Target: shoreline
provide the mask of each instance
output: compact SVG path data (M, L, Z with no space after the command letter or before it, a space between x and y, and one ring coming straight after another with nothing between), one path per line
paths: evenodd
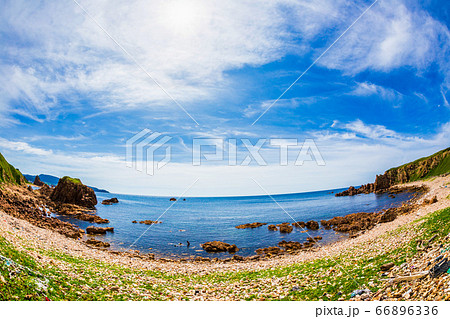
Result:
M223 272L241 270L250 270L254 271L289 265L302 262L306 262L325 257L332 257L347 249L359 244L378 238L386 233L426 215L431 212L450 206L450 200L446 198L449 190L441 187L450 182L450 176L438 177L431 180L408 183L401 186L418 186L424 184L429 187L429 191L418 200L419 204L425 199L430 199L436 195L438 202L427 206L421 206L407 215L398 216L394 221L377 225L372 229L355 238L350 238L315 248L311 251L301 251L295 254L276 256L267 259L223 262L201 262L190 260L185 261L175 260L169 262L161 259L153 260L147 258L143 255L136 255L92 248L78 240L68 238L54 231L37 227L24 220L18 219L0 211L0 219L5 222L0 223L1 235L18 249L29 251L30 255L36 254L36 258L41 262L50 262L50 258L43 256L38 257L36 251L49 248L54 251L76 257L87 258L140 269L161 271L169 273L199 274L219 271Z

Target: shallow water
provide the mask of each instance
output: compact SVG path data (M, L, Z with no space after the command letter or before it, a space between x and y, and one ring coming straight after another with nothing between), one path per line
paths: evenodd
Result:
M203 242L218 240L237 245L240 250L238 254L244 256L254 255L256 249L277 245L281 240L305 242L308 235L295 228L291 234L284 234L268 230L267 225L254 229L235 229L237 225L254 222L264 222L270 224L276 224L287 222L328 219L357 212L370 212L398 205L412 197L411 193L397 194L394 200L386 195L367 194L350 197L337 197L333 195L343 189L273 196L283 210L268 196L231 197L213 198L188 198L184 201L170 202L168 197L157 197L98 193L97 215L110 220L109 226L115 228L114 233L96 237L101 240L109 241L114 249L126 249L130 247L145 253L151 252L161 256L190 256L229 257L228 253L211 254L203 251L200 246ZM322 228L316 231L310 231L311 236L323 236L322 244L329 243L346 237L346 235ZM156 220L160 217L162 223L153 225L133 224L132 220ZM92 224L63 216L58 217L84 228ZM116 196L120 202L113 205L102 205L100 201ZM188 240L191 247L186 246Z

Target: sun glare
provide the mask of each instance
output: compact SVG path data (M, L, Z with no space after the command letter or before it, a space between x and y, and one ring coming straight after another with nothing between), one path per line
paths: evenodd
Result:
M165 4L161 17L161 21L166 27L174 32L181 33L193 33L198 30L204 18L204 12L205 8L197 1L175 0L177 1L170 1Z

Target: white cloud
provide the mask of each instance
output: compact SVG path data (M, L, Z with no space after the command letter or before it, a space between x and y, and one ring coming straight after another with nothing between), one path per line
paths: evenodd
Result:
M450 123L443 125L434 135L423 137L416 137L394 131L380 125L370 125L358 120L348 123L336 122L336 126L328 130L308 132L307 137L314 139L325 161L326 166L317 166L313 161L307 162L302 166L280 166L272 163L266 166L249 166L205 165L194 167L190 162L178 163L172 162L157 172L153 177L127 167L123 156L89 153L65 153L42 149L21 141L0 140L0 148L3 155L15 166L25 173L44 173L60 176L69 175L81 178L85 184L108 189L120 193L174 196L183 192L195 179L201 178L187 196L251 195L264 193L250 178L254 178L272 193L288 193L342 187L370 182L374 180L375 174L379 174L388 169L430 154L447 147L450 136ZM265 159L278 157L278 148L267 148L263 150Z
M403 66L410 66L418 70L422 70L427 67L433 62L439 60L440 63L447 63L445 55L442 55L442 50L448 50L448 44L450 40L450 34L447 27L431 17L428 13L419 9L408 8L402 0L395 0L391 1L380 1L359 21L353 27L318 63L323 66L344 71L349 74L356 74L362 71L369 70L388 71ZM360 13L353 12L355 19Z
M393 89L385 87L368 82L360 82L362 83L357 83L356 87L350 92L351 95L362 96L369 96L376 95L383 99L388 100L394 102L398 102L402 99L403 95L399 92Z

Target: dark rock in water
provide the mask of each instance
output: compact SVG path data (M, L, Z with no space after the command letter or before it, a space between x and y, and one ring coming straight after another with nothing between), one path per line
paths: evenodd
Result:
M388 263L387 263L380 266L380 270L383 271L387 271L391 269L391 268L395 266L396 265L392 262Z
M322 237L320 236L316 236L315 235L314 240L319 241L317 240L322 240Z
M132 223L136 224L138 222L135 220L133 220Z
M283 252L283 251L281 248L277 247L269 247L265 248L260 248L255 251L258 255L264 255L262 254L269 255L277 255Z
M392 194L389 194L388 197L390 198L394 198L396 197Z
M251 223L235 226L235 228L240 229L253 228L257 228L267 224L268 223L253 222L255 223Z
M60 179L57 186L53 191L50 197L52 201L59 203L73 204L88 208L89 209L95 209L95 205L97 204L97 199L94 191L90 188L82 184L80 180L72 178L66 176Z
M112 227L104 227L106 228L92 226L88 226L86 229L86 233L89 234L93 235L94 234L106 234L106 232L113 232L114 230L114 228Z
M119 200L116 198L112 198L110 199L106 199L102 201L102 204L105 205L111 205L117 203L119 203Z
M40 187L44 185L44 184L40 179L38 175L37 175L34 180L33 184Z
M86 244L91 245L97 247L101 247L105 248L110 247L110 244L106 242L104 242L94 239L88 239L86 242Z
M294 222L296 223L292 223L292 225L298 228L305 228L306 226L305 222Z
M176 198L170 198L170 201L176 201Z
M238 251L239 250L236 245L230 245L230 244L218 241L210 241L212 242L207 242L201 245L201 246L205 251L210 252L225 252L234 253Z
M243 261L246 259L243 257L238 255L234 255L232 259L235 261Z
M145 220L143 221L138 222L141 224L150 225L155 224L159 224L163 222L160 221Z
M278 229L276 225L268 225L268 230L271 231L277 231Z
M286 224L281 224L279 227L280 234L281 233L291 233L293 229L293 227L289 225L289 222L286 226Z
M319 229L319 225L318 222L314 221L310 221L306 222L306 228L310 229L311 230L315 230Z

